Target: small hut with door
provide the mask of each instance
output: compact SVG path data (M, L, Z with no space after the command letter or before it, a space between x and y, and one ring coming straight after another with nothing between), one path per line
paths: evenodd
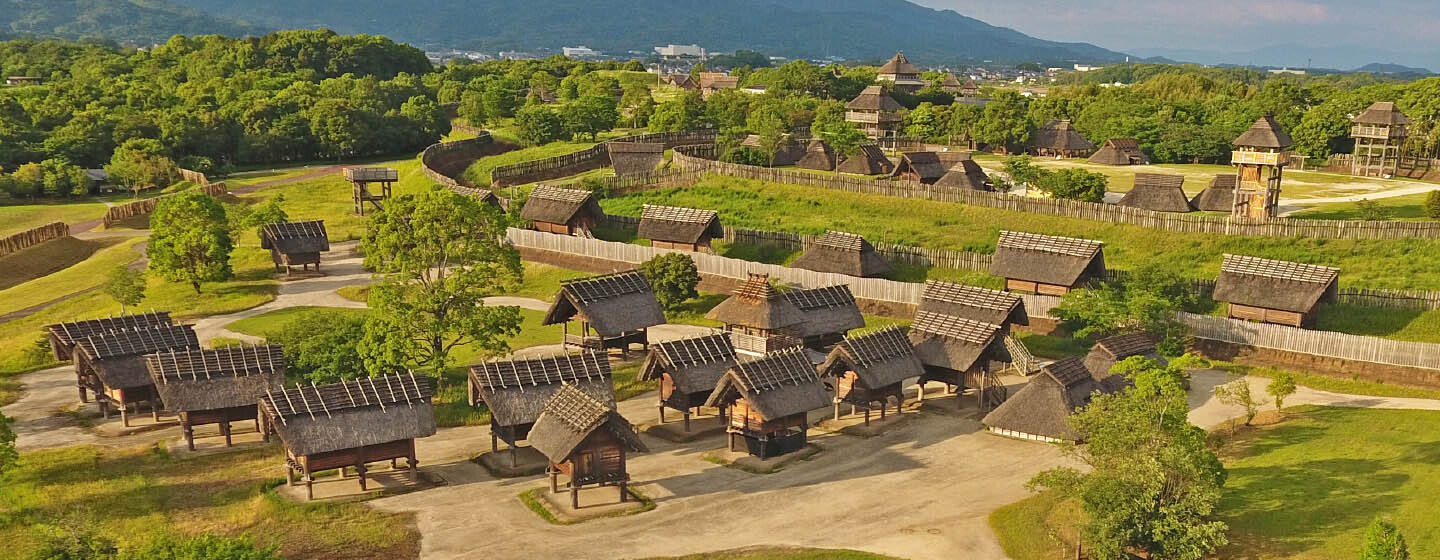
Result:
M933 184L940 180L947 172L946 167L941 163L938 153L925 151L902 153L900 161L891 174L891 178L895 180L912 181L928 184Z
M969 154L964 154L960 159L950 166L947 172L933 184L937 186L980 191L988 191L993 190L993 184L990 178L978 164L970 158Z
M731 340L737 351L754 355L762 355L784 349L801 346L809 317L770 283L768 274L750 273L746 281L731 296L709 311L705 318L724 323L724 330L731 335Z
M436 434L436 424L432 401L434 389L430 378L409 373L355 379L332 384L303 386L268 392L258 399L264 428L278 435L285 449L288 485L294 485L296 473L300 474L306 486L307 498L313 498L314 473L337 468L343 478L347 468L355 468L362 492L367 490L368 464L389 461L392 469L398 469L397 459L405 459L411 481L416 481L418 464L415 440Z
M1226 254L1212 296L1215 301L1229 304L1227 316L1231 318L1300 327L1308 323L1322 302L1333 302L1337 295L1339 269L1325 266Z
M1093 280L1103 279L1106 273L1101 242L1091 240L1009 231L1001 231L991 268L991 274L1006 279L1006 291L1052 295L1062 295L1072 290L1083 287Z
M807 445L808 411L824 408L831 401L815 368L802 349L792 348L752 359L742 359L721 378L706 404L726 411L729 450L735 450L737 436L744 441L748 452L763 459L781 455L802 449Z
M550 398L532 428L529 438L531 445L548 459L547 473L550 479L552 493L558 492L558 475L567 475L572 509L579 509L578 491L585 486L616 486L619 490L619 502L628 502L627 485L630 479L627 467L627 453L648 451L631 424L616 411L613 403L606 403L571 385L564 385Z
M173 321L168 311L127 314L88 320L65 322L45 326L53 357L58 361L70 361L76 342L91 336L121 331L144 329L172 325ZM84 389L82 385L81 392L82 401L86 398Z
M632 270L565 281L543 318L542 325L563 324L563 345L602 351L613 349L628 351L631 344L647 345L647 328L665 323L665 318L649 282L638 271ZM569 322L581 321L580 334L568 333Z
M1147 173L1136 173L1132 189L1121 198L1118 205L1160 212L1186 213L1194 210L1183 190L1184 176L1178 175Z
M102 412L107 418L111 404L119 408L123 426L129 426L129 408L134 407L137 413L141 402L147 402L153 418L158 420L161 402L154 383L148 372L144 356L158 352L201 348L191 325L175 325L98 334L76 341L74 363L78 385L93 392Z
M651 240L653 247L673 249L695 252L710 252L712 239L723 238L724 232L717 213L711 210L645 204L642 209L642 213L637 232L638 237Z
M1074 128L1070 120L1056 120L1049 123L1035 132L1032 139L1033 149L1036 155L1070 158L1086 157L1096 150L1095 145Z
M875 277L882 276L890 271L890 266L887 260L876 251L875 247L858 234L830 230L810 244L802 255L792 263L791 267L821 272L840 274L861 277Z
M1082 436L1067 423L1068 417L1076 410L1088 405L1094 392L1111 393L1118 384L1097 382L1079 357L1069 357L1047 365L1013 396L985 416L982 422L990 433L1007 437L1041 442L1080 441Z
M1088 158L1088 163L1107 165L1123 166L1128 165L1149 165L1149 160L1141 150L1137 140L1133 138L1115 138L1106 141L1097 151Z
M1029 320L1023 298L1013 293L960 284L932 280L925 283L917 310L962 318L1000 326L1003 334L1008 334L1012 325L1029 326Z
M953 73L946 73L940 85L941 90L956 96L960 96L965 94L965 87Z
M967 387L978 389L977 396L983 406L994 406L1005 399L1005 388L992 373L992 362L1007 363L1012 360L1004 342L1004 333L1001 325L976 321L955 316L919 310L909 332L909 339L926 370L919 380L922 399L925 385L932 381L940 382L958 395ZM957 397L957 407L962 405Z
M178 414L188 449L194 450L194 427L217 423L228 447L232 444L231 423L254 419L260 432L256 404L262 395L283 389L286 361L280 345L238 346L206 350L196 349L174 350L145 356L147 370L167 411Z
M787 291L781 294L805 315L806 321L795 328L794 334L801 337L806 347L822 351L843 339L850 330L859 329L865 327L865 320L848 285L837 284L818 288L808 289L800 288Z
M1117 390L1124 387L1128 380L1121 375L1111 375L1111 369L1119 362L1134 356L1143 356L1163 365L1168 364L1167 360L1158 353L1153 336L1143 332L1136 332L1107 337L1098 341L1084 358L1084 365L1096 381L1103 384L1112 383L1118 385L1102 387L1108 390Z
M688 432L692 411L704 404L720 379L737 362L737 356L729 335L724 333L716 333L668 341L652 345L646 359L640 368L639 379L658 382L659 422L665 423L665 412L666 407L683 412L684 429Z
M1191 206L1200 211L1213 212L1231 212L1234 204L1237 179L1235 174L1221 174L1213 177L1206 188L1190 200Z
M492 452L498 451L498 442L503 441L509 445L512 463L516 460L514 451L519 441L527 438L534 423L550 398L564 385L573 385L600 401L613 405L614 401L610 362L606 356L595 352L513 360L494 360L469 367L469 402L473 407L483 402L491 412L491 428Z
M900 113L904 108L901 104L891 97L878 84L865 87L858 96L847 103L846 121L855 124L870 138L877 138L894 136L903 119Z
M800 168L805 169L828 171L834 171L837 164L837 155L829 144L817 138L811 140L805 150L804 154L795 165Z
M848 337L833 348L819 369L821 376L833 379L835 416L838 420L840 404L844 403L863 408L865 424L869 424L872 404L878 403L882 419L885 418L887 401L893 397L898 414L904 402L902 384L904 380L922 376L925 370L904 331L896 327L890 327L867 334Z
M532 228L539 231L567 235L580 235L590 232L604 220L605 215L592 193L586 190L561 188L548 185L541 185L534 188L521 209L520 218L531 222Z
M269 249L277 269L283 267L287 274L291 272L293 266L298 265L307 271L312 264L319 270L322 253L330 250L327 232L323 220L263 224L260 234L262 249Z
M343 170L344 178L352 184L352 198L356 214L363 216L365 211L365 203L369 202L375 210L383 210L383 201L391 197L393 184L398 181L398 170L382 167L348 167ZM370 189L372 185L379 185L380 189L378 194Z
M842 173L846 173L862 175L889 175L894 169L894 163L888 159L878 145L868 144L860 147L857 153L844 158L838 165L836 170Z
M654 172L664 161L664 143L614 142L606 142L611 164L617 176L639 175Z

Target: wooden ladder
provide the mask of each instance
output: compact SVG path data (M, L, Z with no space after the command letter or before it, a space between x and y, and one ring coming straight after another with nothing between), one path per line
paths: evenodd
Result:
M1039 369L1038 361L1030 352L1026 346L1013 335L1007 335L1004 340L1006 348L1012 358L1012 366L1019 374L1027 376Z

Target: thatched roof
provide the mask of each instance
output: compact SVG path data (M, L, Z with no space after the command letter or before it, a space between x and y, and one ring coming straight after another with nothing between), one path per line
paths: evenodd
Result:
M1089 163L1108 165L1144 165L1150 163L1139 147L1138 140L1131 138L1114 138L1107 141L1093 154L1088 159Z
M260 409L291 453L300 457L434 435L436 426L432 401L434 390L432 382L428 377L410 373L363 378L320 386L302 386L268 393L259 399Z
M819 139L812 139L806 148L805 153L795 164L799 168L816 170L833 171L837 164L837 154L827 143Z
M1338 286L1338 268L1247 256L1225 254L1212 298L1216 301L1300 313L1310 312L1320 301L1333 299Z
M311 221L289 222L266 224L262 226L260 234L262 248L275 250L282 254L294 254L324 252L330 250L327 232L322 219Z
M258 346L239 346L208 350L195 349L173 350L146 356L145 361L148 372L158 391L166 409L173 412L201 411L254 405L267 390L278 391L283 388L286 360L281 347L273 345Z
M76 341L92 336L112 332L141 329L172 325L173 321L168 311L160 311L135 314L125 314L89 320L65 322L48 325L44 327L54 338L52 342L63 346L67 354Z
M1037 148L1045 149L1057 152L1089 152L1095 150L1095 145L1074 128L1069 120L1057 120L1049 123L1035 132L1032 138L1032 144Z
M819 369L823 376L838 377L848 371L854 371L867 388L879 388L923 375L924 367L903 330L897 327L889 327L862 335L848 337L833 349Z
M143 387L152 384L144 359L144 355L170 350L197 349L201 347L191 325L174 325L97 334L75 342L75 360L77 371L82 372L93 371L105 386L112 389Z
M846 108L853 111L884 112L894 112L903 109L902 105L885 93L882 87L878 85L867 86L856 98L847 103Z
M793 267L820 272L843 274L860 277L869 277L882 276L890 270L890 266L885 258L876 252L875 247L858 235L830 230L814 241L799 258L789 265Z
M474 198L483 204L490 204L499 207L503 207L500 197L493 192L487 189L456 185L448 187L450 191L463 196Z
M603 211L590 191L577 189L567 189L546 185L541 185L534 188L525 203L520 214L521 219L556 224L568 224L581 213L589 214L596 222L604 217Z
M1193 207L1200 211L1227 212L1232 211L1234 203L1234 194L1237 183L1237 176L1233 174L1221 174L1213 177L1206 189L1196 195L1190 202Z
M606 142L611 164L617 176L623 176L648 173L655 171L664 161L664 144L658 143L644 143Z
M817 336L836 333L843 333L866 326L865 321L848 286L843 284L811 289L796 289L785 292L781 295L804 314L806 321L796 329L799 336Z
M1088 271L1092 276L1102 274L1105 270L1101 242L1089 240L1002 230L992 262L991 274L1000 277L1063 286L1074 286Z
M701 88L718 89L733 89L738 87L740 77L728 75L722 72L699 72L699 85Z
M761 150L762 144L760 135L750 134L739 144L744 147L752 148L771 160L771 166L786 166L795 165L805 154L806 148L797 143L790 134L784 134L775 147L773 154L766 154Z
M939 186L985 191L991 190L993 185L989 177L979 164L970 159L969 155L965 153L965 157L954 163L944 175L933 184Z
M471 366L469 372L470 383L490 410L495 423L503 427L534 423L550 398L564 385L573 385L602 402L614 403L610 362L605 355L593 352L516 360L494 360Z
M868 144L861 147L858 153L845 158L838 166L837 170L844 173L867 175L888 175L894 170L895 166L877 145Z
M1409 124L1410 120L1404 113L1399 110L1393 102L1375 102L1359 115L1351 119L1355 124L1368 124L1389 126L1404 125Z
M605 403L570 385L564 385L551 397L526 438L530 445L547 457L551 463L557 464L565 462L576 448L596 430L608 430L627 451L644 452L649 450L636 434L634 427L615 410L613 403Z
M602 336L614 336L665 323L665 318L649 282L635 270L621 272L565 281L542 320L543 325L559 324L575 319L577 314Z
M792 348L753 359L740 361L721 378L705 405L714 407L731 404L741 397L765 420L769 421L826 407L831 401L814 366L801 348Z
M639 376L640 380L658 380L667 372L674 382L677 390L684 393L693 393L712 390L728 369L734 366L737 360L736 352L727 333L711 334L668 341L652 345L646 359L642 365Z
M1112 336L1100 340L1091 349L1084 359L1084 365L1094 379L1101 384L1101 388L1106 391L1118 391L1131 383L1124 376L1111 374L1111 370L1116 363L1133 356L1144 356L1164 365L1169 362L1157 352L1153 337L1146 333L1137 332Z
M1283 150L1293 145L1293 141L1289 135L1281 129L1272 116L1267 114L1259 119L1248 129L1232 142L1237 146Z
M897 51L897 53L886 63L879 68L876 74L918 74L922 71L917 67L908 61L902 51Z
M920 152L902 152L900 161L890 175L894 178L899 178L903 176L913 174L920 183L933 184L946 174L947 169L940 161L939 155L935 152L922 151Z
M1184 176L1178 175L1147 173L1137 173L1134 178L1134 187L1118 201L1118 205L1163 212L1175 212L1180 213L1194 211L1183 190Z
M1088 404L1093 393L1104 390L1090 375L1078 357L1069 357L1046 366L1023 388L985 416L982 423L990 428L1071 441L1079 440L1081 435L1068 425L1067 419L1075 410Z
M976 321L1004 326L1008 324L1029 325L1028 314L1025 308L1023 298L1016 294L960 284L936 281L926 281L917 310L959 317Z
M995 358L1009 359L1001 339L1001 326L950 315L922 311L918 311L908 337L915 349L916 354L924 365L959 371L967 371L989 352Z
M705 318L731 325L741 325L758 329L775 330L797 328L808 321L809 317L770 284L768 274L757 274L751 273L746 281L731 296L709 311Z
M965 90L965 86L961 84L954 74L947 72L940 86L941 90L951 93L960 93Z
M637 232L639 238L678 243L695 244L706 238L720 238L725 236L716 211L679 207L653 205L645 204L642 209L642 213Z

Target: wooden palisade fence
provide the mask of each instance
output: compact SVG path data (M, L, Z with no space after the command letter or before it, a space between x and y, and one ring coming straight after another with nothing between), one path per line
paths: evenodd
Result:
M161 200L182 193L173 193L152 198L138 200L109 207L103 218L103 222L107 227L114 224L136 216L145 215L153 212ZM209 196L216 197L227 194L228 190L224 182L217 182L204 185L196 188L201 192Z
M569 176L610 165L608 143L612 142L629 143L661 143L668 149L683 145L714 144L718 133L714 130L686 131L641 134L609 140L587 149L568 154L496 167L491 174L491 184L496 187L527 183Z
M57 221L0 238L0 257L2 257L45 242L69 236L69 225Z

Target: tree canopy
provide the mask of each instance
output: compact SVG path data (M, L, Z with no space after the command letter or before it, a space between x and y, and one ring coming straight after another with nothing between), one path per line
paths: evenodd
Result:
M192 189L161 200L150 218L151 234L148 247L149 269L172 281L189 283L197 293L201 293L201 282L227 280L233 275L229 257L233 246L225 208L213 198Z

